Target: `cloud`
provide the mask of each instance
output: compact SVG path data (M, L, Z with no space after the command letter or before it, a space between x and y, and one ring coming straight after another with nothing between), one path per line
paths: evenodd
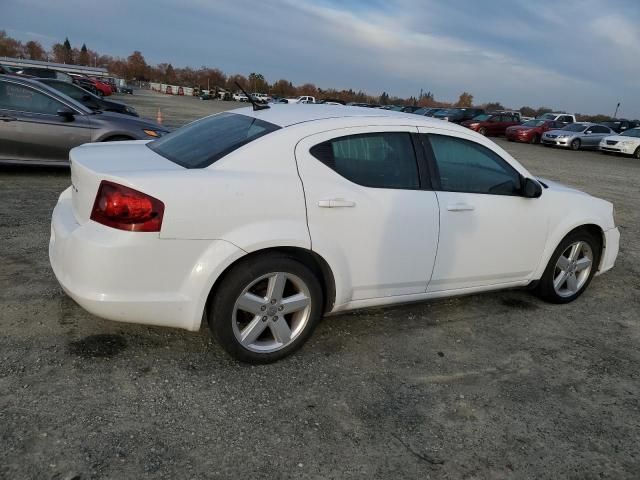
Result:
M111 0L109 10L96 0L69 0L61 3L44 0L3 0L3 23L27 39L41 35L59 40L68 35L74 45L82 42L102 52L125 56L135 49L141 50L151 63L170 62L177 66L215 65L228 73L261 71L271 82L284 77L296 83L311 82L323 87L363 89L373 94L417 95L421 88L433 91L438 99L455 100L462 91L472 92L478 102L498 100L513 107L543 105L584 113L609 112L620 98L628 115L640 117L640 99L635 81L640 74L640 31L640 5L634 0L611 0L603 10L600 0L491 1L389 0L341 2L337 0L236 0L232 2L211 2L207 0L184 0L178 4L170 0L157 0L152 4ZM26 10L41 12L27 20L22 13Z

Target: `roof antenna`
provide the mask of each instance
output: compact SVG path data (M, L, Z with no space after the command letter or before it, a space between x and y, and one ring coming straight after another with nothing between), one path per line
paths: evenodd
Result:
M251 103L253 107L253 111L263 110L265 109L269 109L270 107L269 105L263 104L261 105L257 103L253 97L247 94L247 93L236 80L234 83L242 92L248 99Z

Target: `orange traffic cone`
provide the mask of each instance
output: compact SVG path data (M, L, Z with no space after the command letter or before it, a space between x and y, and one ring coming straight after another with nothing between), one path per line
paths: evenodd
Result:
M157 123L162 124L163 120L163 116L160 108L158 108L157 119Z

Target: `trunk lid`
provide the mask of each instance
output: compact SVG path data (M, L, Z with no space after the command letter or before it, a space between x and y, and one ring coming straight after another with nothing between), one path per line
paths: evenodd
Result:
M108 180L128 186L132 184L126 180L128 176L132 177L160 171L184 171L184 168L155 153L146 146L147 141L125 141L121 142L91 143L72 149L70 153L72 192L72 204L76 221L80 224L84 224L89 220L99 185L102 180Z

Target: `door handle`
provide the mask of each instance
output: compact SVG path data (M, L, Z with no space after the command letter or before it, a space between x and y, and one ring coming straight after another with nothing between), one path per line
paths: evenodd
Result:
M456 212L463 211L472 211L476 208L474 206L469 204L463 203L458 203L456 204L448 205L447 208L448 211Z
M0 121L6 122L15 121L18 119L14 117L12 117L0 115Z
M355 207L355 202L347 200L341 199L328 199L326 200L322 200L318 201L318 206L322 208L332 208L351 207Z

